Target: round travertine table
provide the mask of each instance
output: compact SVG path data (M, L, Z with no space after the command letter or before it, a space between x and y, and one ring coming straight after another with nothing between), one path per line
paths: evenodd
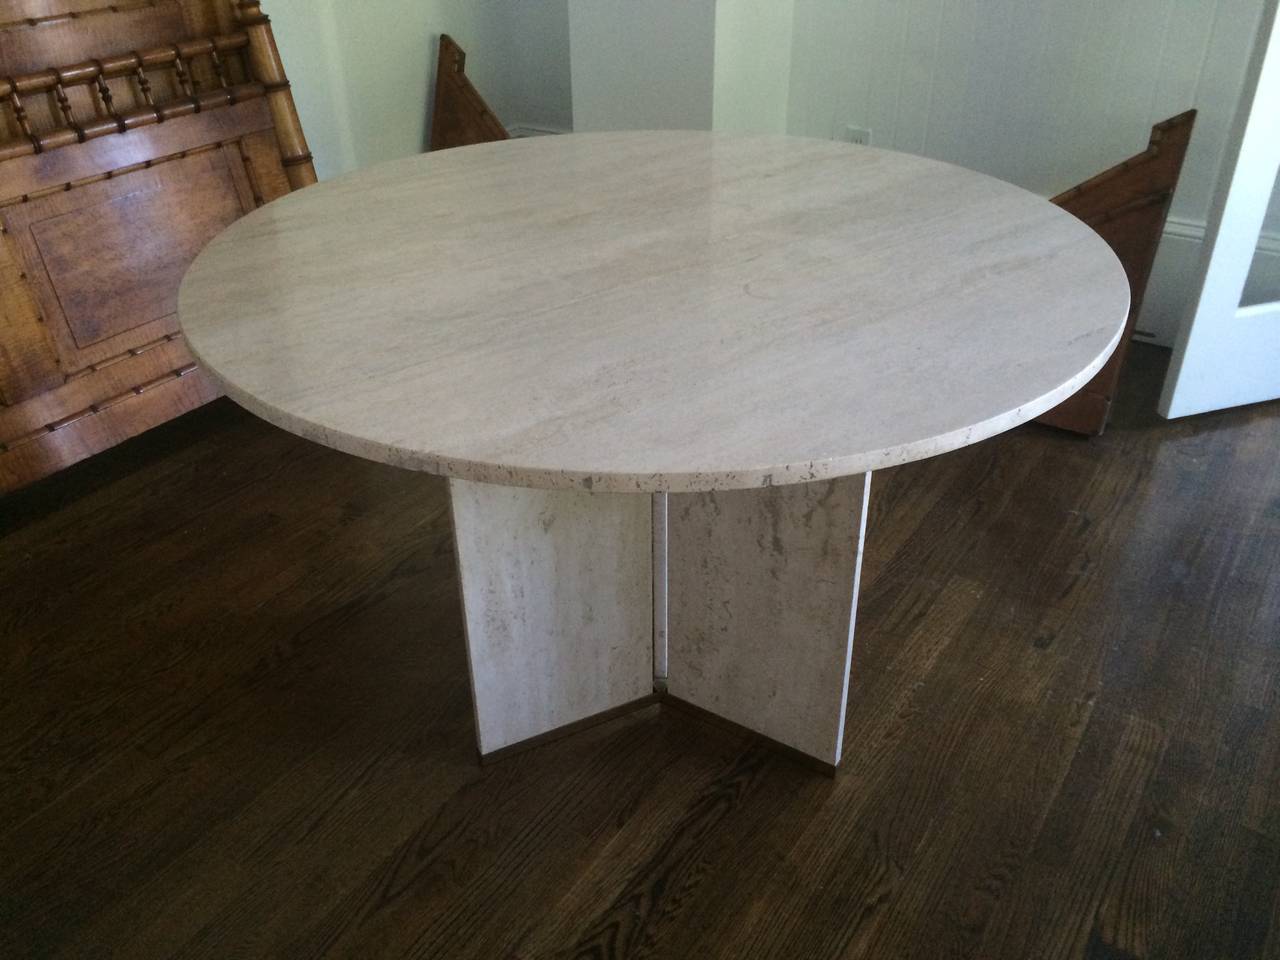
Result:
M273 424L341 451L449 477L480 753L484 757L664 694L756 731L829 767L839 763L870 472L971 444L1035 417L1085 384L1118 344L1130 299L1125 273L1107 246L1087 227L1041 198L980 174L909 155L808 139L644 132L548 137L471 147L396 161L284 197L238 221L208 245L185 277L178 316L193 351L231 397Z

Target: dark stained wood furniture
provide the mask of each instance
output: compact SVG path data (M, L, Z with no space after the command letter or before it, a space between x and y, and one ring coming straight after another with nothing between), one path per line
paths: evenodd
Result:
M315 173L268 20L256 0L156 0L108 5L92 0L0 0L0 493L25 485L212 399L218 391L193 360L176 325L177 286L188 264L211 237L248 210L315 181Z
M1055 197L1051 200L1084 221L1105 239L1123 264L1130 282L1132 300L1128 322L1121 343L1109 361L1082 390L1041 417L1038 422L1088 435L1099 435L1105 428L1122 368L1192 132L1197 111L1191 110L1154 126L1147 150Z
M441 34L439 46L436 85L429 148L434 151L448 148L508 139L509 135L465 74L466 54L448 34Z

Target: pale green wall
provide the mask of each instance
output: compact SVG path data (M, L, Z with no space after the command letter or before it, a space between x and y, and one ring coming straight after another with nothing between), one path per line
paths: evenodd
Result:
M574 130L588 131L630 129L709 129L712 121L715 0L570 0L568 7L572 64L571 74Z
M713 129L743 133L786 133L791 69L794 0L717 0L715 19Z
M568 128L571 124L567 0L366 0L357 4L341 0L265 0L264 9L270 15L320 177L327 178L378 162L417 153L424 148L439 36L447 32L468 52L467 74L506 125L529 124Z
M1064 0L1029 5L1018 0L524 0L265 0L321 177L422 150L438 34L449 31L468 52L468 73L504 124L569 127L578 113L579 127L684 126L829 137L847 123L871 128L874 145L938 156L1050 194L1143 147L1150 123L1193 104L1202 110L1171 226L1153 277L1141 326L1168 340L1183 299L1183 278L1194 272L1208 191L1222 157L1227 129L1262 0L1148 0L1137 14L1123 4L1084 5ZM1277 190L1250 288L1252 299L1280 297L1280 196ZM1168 21L1167 44L1148 25Z
M351 127L347 120L347 88L343 75L343 54L339 40L333 0L267 0L263 8L272 19L274 31L306 136L320 177L327 178L355 168L355 156Z
M574 128L580 130L652 128L711 128L734 132L785 133L787 125L792 48L792 25L795 0L568 0Z
M501 88L481 91L502 121L509 126L526 125L567 131L573 127L570 60L570 34L568 0L507 0L499 6L505 14L502 18L502 60L506 67Z
M357 166L418 153L425 147L428 95L433 84L439 33L447 32L468 52L467 74L481 91L502 87L501 33L492 25L496 15L501 13L501 4L479 0L383 0L343 6L339 12L339 26L344 36L346 68Z
M479 0L375 0L354 4L339 0L267 0L263 7L271 17L302 121L322 179L381 161L421 152L424 146L429 94L433 82L437 43L441 32L448 32L469 52L468 72L481 89L506 86L502 76L501 31L493 26L500 16L502 3Z

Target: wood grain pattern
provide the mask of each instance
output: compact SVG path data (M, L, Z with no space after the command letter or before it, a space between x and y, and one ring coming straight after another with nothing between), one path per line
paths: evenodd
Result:
M43 3L41 18L14 16L14 12L0 11L0 37L4 47L3 60L6 78L31 73L59 65L77 63L92 57L106 57L188 38L181 4L176 0L162 0L156 3L119 5L119 12L94 15L94 10L109 6L104 1L84 11L77 11L68 3ZM85 30L84 21L90 20L91 32ZM73 18L64 14L74 11L77 15Z
M18 60L3 62L13 71L0 78L0 160L56 149L264 96L270 100L279 87L254 75L252 62L256 35L245 31L192 38L178 28L182 18L162 18L161 11L177 9L168 3L162 7L106 8L90 16L26 22L3 29L10 39L24 38L33 68ZM14 43L5 52L19 55L23 44Z
M50 195L18 206L6 219L14 233L30 238L32 250L27 262L43 267L36 277L29 276L43 295L46 322L67 328L78 350L176 313L177 288L183 274L207 239L245 213L223 156L204 154L165 165L159 172L142 172L83 188L70 204L71 192ZM88 259L83 253L96 247L110 252L107 257Z
M441 34L437 55L437 71L428 147L431 151L509 139L509 135L465 74L466 54L448 34Z
M128 136L115 136L87 141L73 150L67 149L15 157L0 165L0 192L10 199L5 206L12 206L14 198L51 192L95 180L106 179L105 170L114 175L180 155L210 148L214 144L235 142L272 128L269 113L262 99L252 99L225 109L181 117L132 131Z
M1039 417L1039 422L1090 436L1104 432L1126 352L1135 327L1197 116L1193 109L1154 126L1147 149L1054 198L1054 202L1090 225L1110 246L1123 265L1130 284L1131 302L1128 321L1120 345L1101 369L1076 395Z
M0 379L0 405L10 407L62 384L55 343L47 326L39 321L39 311L24 271L20 255L6 226L0 234L0 361L5 373Z
M164 0L102 5L33 0L0 7L0 332L0 492L22 486L210 400L218 389L195 365L174 321L178 281L205 242L240 215L315 179L269 25L257 4L224 0Z
M19 957L225 957L676 958L1027 957L1272 959L1280 946L1280 824L1276 773L1280 747L1280 550L1280 416L1273 404L1170 423L1152 413L1165 363L1163 351L1135 344L1108 433L1087 444L1033 424L952 455L879 472L871 501L844 765L831 781L740 735L652 708L484 768L477 766L446 484L309 445L219 401L0 501L0 955Z

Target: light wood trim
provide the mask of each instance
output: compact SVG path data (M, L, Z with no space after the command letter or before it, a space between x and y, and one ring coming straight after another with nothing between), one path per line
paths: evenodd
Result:
M219 110L190 115L131 132L127 137L108 137L81 144L77 150L56 151L16 158L0 165L0 202L101 175L106 171L118 172L132 166L271 128L272 116L266 101L257 98Z
M314 165L268 17L262 12L259 0L241 0L237 5L237 15L249 38L249 61L254 77L264 85L273 118L284 167L293 190L317 182Z

